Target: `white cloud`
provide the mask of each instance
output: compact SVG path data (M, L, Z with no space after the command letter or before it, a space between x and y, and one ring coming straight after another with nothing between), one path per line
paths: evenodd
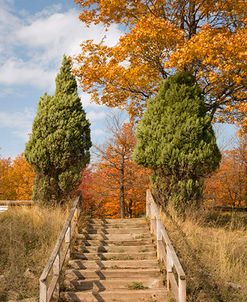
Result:
M63 54L72 55L77 55L80 51L80 45L83 40L92 39L96 42L100 42L106 33L105 43L108 45L112 45L116 44L121 34L121 32L116 25L111 26L107 33L105 31L102 25L95 25L87 27L78 19L79 12L73 9L61 13L61 6L53 6L51 10L45 10L33 16L27 15L18 18L6 5L0 8L0 84L9 85L30 85L49 89L54 81L54 78L63 55Z
M9 7L7 3L3 3L3 1L0 1L0 54L0 63L5 60L6 57L12 54L13 54L13 49L15 44L15 40L14 33L16 30L22 26L22 21L17 17L10 11L9 12Z
M90 121L98 121L106 118L107 115L106 112L102 111L98 112L95 111L91 111L87 113L87 119L88 117Z
M9 59L1 66L0 71L0 83L8 85L19 85L28 84L32 86L38 87L45 88L50 90L50 86L51 86L55 76L55 72L50 70L46 70L37 64L35 64L32 62L25 62L21 60Z
M95 103L90 100L90 95L86 93L80 93L79 96L80 96L83 108L92 108L96 109L98 108L102 110L103 108L107 108L108 107L104 105L100 105Z
M22 138L26 140L28 136L29 133L31 133L32 122L34 117L34 112L28 108L27 108L23 110L25 111L19 112L6 112L0 111L0 128L6 128L11 129L11 132L17 136Z

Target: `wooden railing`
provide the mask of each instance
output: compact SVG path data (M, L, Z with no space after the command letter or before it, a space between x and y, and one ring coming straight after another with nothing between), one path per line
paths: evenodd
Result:
M175 297L176 301L181 302L186 302L186 277L183 269L177 255L171 242L164 226L161 220L160 210L155 202L150 190L147 190L146 201L146 215L150 220L150 227L151 233L156 236L157 252L158 259L164 264L166 269L167 275L167 287L168 291L171 290Z
M40 284L39 302L50 302L52 298L56 295L57 299L59 296L59 280L62 268L66 258L70 258L70 250L71 240L73 235L78 232L78 221L80 214L82 206L82 198L80 194L74 201L73 206L58 238L56 244L52 253L47 263L39 280Z
M31 206L35 203L31 200L0 200L0 206Z
M10 208L8 207L17 206L31 206L35 203L31 200L0 200L0 213L3 212L7 211Z

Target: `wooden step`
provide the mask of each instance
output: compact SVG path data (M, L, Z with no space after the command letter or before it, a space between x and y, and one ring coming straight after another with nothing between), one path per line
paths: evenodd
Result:
M76 235L78 239L89 240L104 240L123 241L129 240L144 239L151 239L151 234L147 232L148 233L140 234L133 233L119 234L80 234L82 233Z
M83 234L87 233L85 234L141 234L143 233L148 234L150 233L148 228L147 227L139 228L141 227L127 228L123 228L119 229L113 228L107 228L107 229L103 227L91 228L93 227L87 227L83 229L81 233Z
M133 278L146 277L158 277L162 274L161 273L159 268L154 268L132 269L112 269L108 268L110 269L97 270L93 269L82 270L78 269L70 269L65 271L65 279L70 280L77 280L82 279L80 280L89 279L102 280L112 278L126 278L130 276Z
M69 261L69 267L75 269L90 269L90 270L94 269L98 270L111 269L146 269L159 268L159 266L157 260L138 260L140 261L134 260L113 260L103 261L87 260L75 259Z
M140 223L113 223L95 223L87 222L85 223L85 227L94 228L98 228L115 229L132 228L144 227L149 228L149 226L146 221L144 221Z
M124 229L141 228L139 227L148 228L149 230L149 225L145 222L141 222L143 223L132 223L128 224L124 223L108 224L109 223L87 223L82 225L82 227L95 228L113 229L120 229L118 230Z
M163 288L158 289L154 289L136 290L123 289L115 291L106 291L97 293L87 292L69 292L61 293L61 297L63 301L70 302L78 301L85 302L100 302L98 301L105 302L103 301L112 302L164 302L168 301L167 296L167 291Z
M151 251L153 252L139 252L119 253L104 252L100 253L88 253L72 252L71 255L72 258L87 260L137 260L152 259L156 259L156 251Z
M67 279L64 280L64 285L67 290L82 291L93 290L99 292L108 290L125 289L130 289L134 290L143 289L147 289L160 288L164 285L161 277L150 278L146 277L129 277L127 278L106 279L104 280L99 279L91 280L73 280L71 281Z
M152 239L150 238L146 239L124 240L111 240L97 239L85 240L82 238L77 238L75 242L77 244L79 244L87 246L139 246L148 245L152 244Z
M147 222L146 218L138 218L124 219L118 218L120 219L92 219L88 220L88 223L95 224L105 224L112 225L121 224L130 225L135 224L140 225L138 224L143 223L147 224Z
M104 245L98 246L88 246L78 245L74 247L73 251L84 253L106 253L104 252L111 253L129 253L133 252L138 253L147 252L151 252L155 251L155 249L154 245L150 245L132 246L125 246L121 245L117 246L102 246Z

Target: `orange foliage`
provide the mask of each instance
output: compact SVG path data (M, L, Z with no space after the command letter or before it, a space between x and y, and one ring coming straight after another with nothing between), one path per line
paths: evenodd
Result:
M199 33L193 37L174 53L171 55L171 59L167 64L168 67L176 67L179 69L195 69L198 80L204 88L204 93L216 99L217 103L213 102L210 106L213 111L220 105L224 105L219 117L219 121L227 121L231 123L235 121L239 122L244 129L247 123L246 106L247 92L246 88L247 82L246 80L247 76L247 28L240 29L233 34L229 28L213 28L206 24Z
M237 121L246 128L246 82L247 72L246 65L247 32L245 26L247 10L247 3L242 0L221 0L217 1L209 0L173 0L169 1L159 0L132 0L128 1L112 0L74 0L83 8L79 19L88 25L102 23L107 27L113 23L123 25L124 31L118 44L112 47L106 46L103 42L96 44L91 40L83 42L81 54L76 58L78 64L75 73L78 77L83 90L90 93L93 101L111 106L126 107L132 117L141 114L148 98L157 92L160 81L173 73L175 69L188 69L193 71L207 96L207 106L212 115L217 111L221 113L218 117L231 122Z
M12 162L10 159L0 159L0 193L1 199L22 200L30 200L32 197L32 192L34 177L34 173L31 166L30 166L22 155L18 155Z
M212 203L213 205L228 206L247 206L247 136L241 138L241 140L239 148L233 150L227 151L223 153L222 161L220 167L217 172L208 179L205 184L205 198L208 203Z
M84 172L84 175L90 175L90 181L85 182L85 176L80 188L86 198L86 202L94 209L93 211L98 216L104 216L112 218L116 218L120 217L120 213L121 191L125 195L123 196L125 213L125 217L137 217L145 213L145 193L149 183L148 172L147 170L135 164L132 159L132 154L135 143L135 138L133 128L130 124L124 124L121 129L115 130L115 135L111 141L108 144L105 149L97 148L100 157L100 161L94 164L89 172L88 171Z
M15 199L15 192L14 188L13 183L9 177L11 169L11 160L9 159L0 159L0 199Z
M77 190L78 191L82 193L83 199L83 212L86 216L90 216L100 218L104 216L104 212L103 208L98 199L97 196L95 189L97 188L97 186L95 182L95 175L93 170L92 167L87 167L82 173L82 177L81 182Z

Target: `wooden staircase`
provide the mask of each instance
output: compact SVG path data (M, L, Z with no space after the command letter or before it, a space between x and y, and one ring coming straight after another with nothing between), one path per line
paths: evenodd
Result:
M80 230L76 237L74 246L71 251L70 259L67 267L65 271L64 284L60 294L60 301L78 301L89 302L93 301L108 302L142 302L163 302L167 301L167 294L166 289L163 284L163 278L159 266L157 258L156 251L146 219L142 218L134 219L110 219L102 220L96 219L89 221L84 229Z
M167 292L170 292L177 302L186 302L186 276L174 248L161 219L162 209L156 204L150 191L148 189L146 203L146 219L110 219L102 220L96 219L89 221L84 229L80 229L79 222L81 216L83 199L80 195L76 198L47 263L39 279L39 302L68 301L84 302L95 301L104 302L119 301L134 302L143 301L149 302L168 301ZM159 268L158 262L162 264L166 273L166 290L163 285L163 278ZM66 272L64 281L61 285L62 277L62 272ZM147 223L149 221L150 231Z

